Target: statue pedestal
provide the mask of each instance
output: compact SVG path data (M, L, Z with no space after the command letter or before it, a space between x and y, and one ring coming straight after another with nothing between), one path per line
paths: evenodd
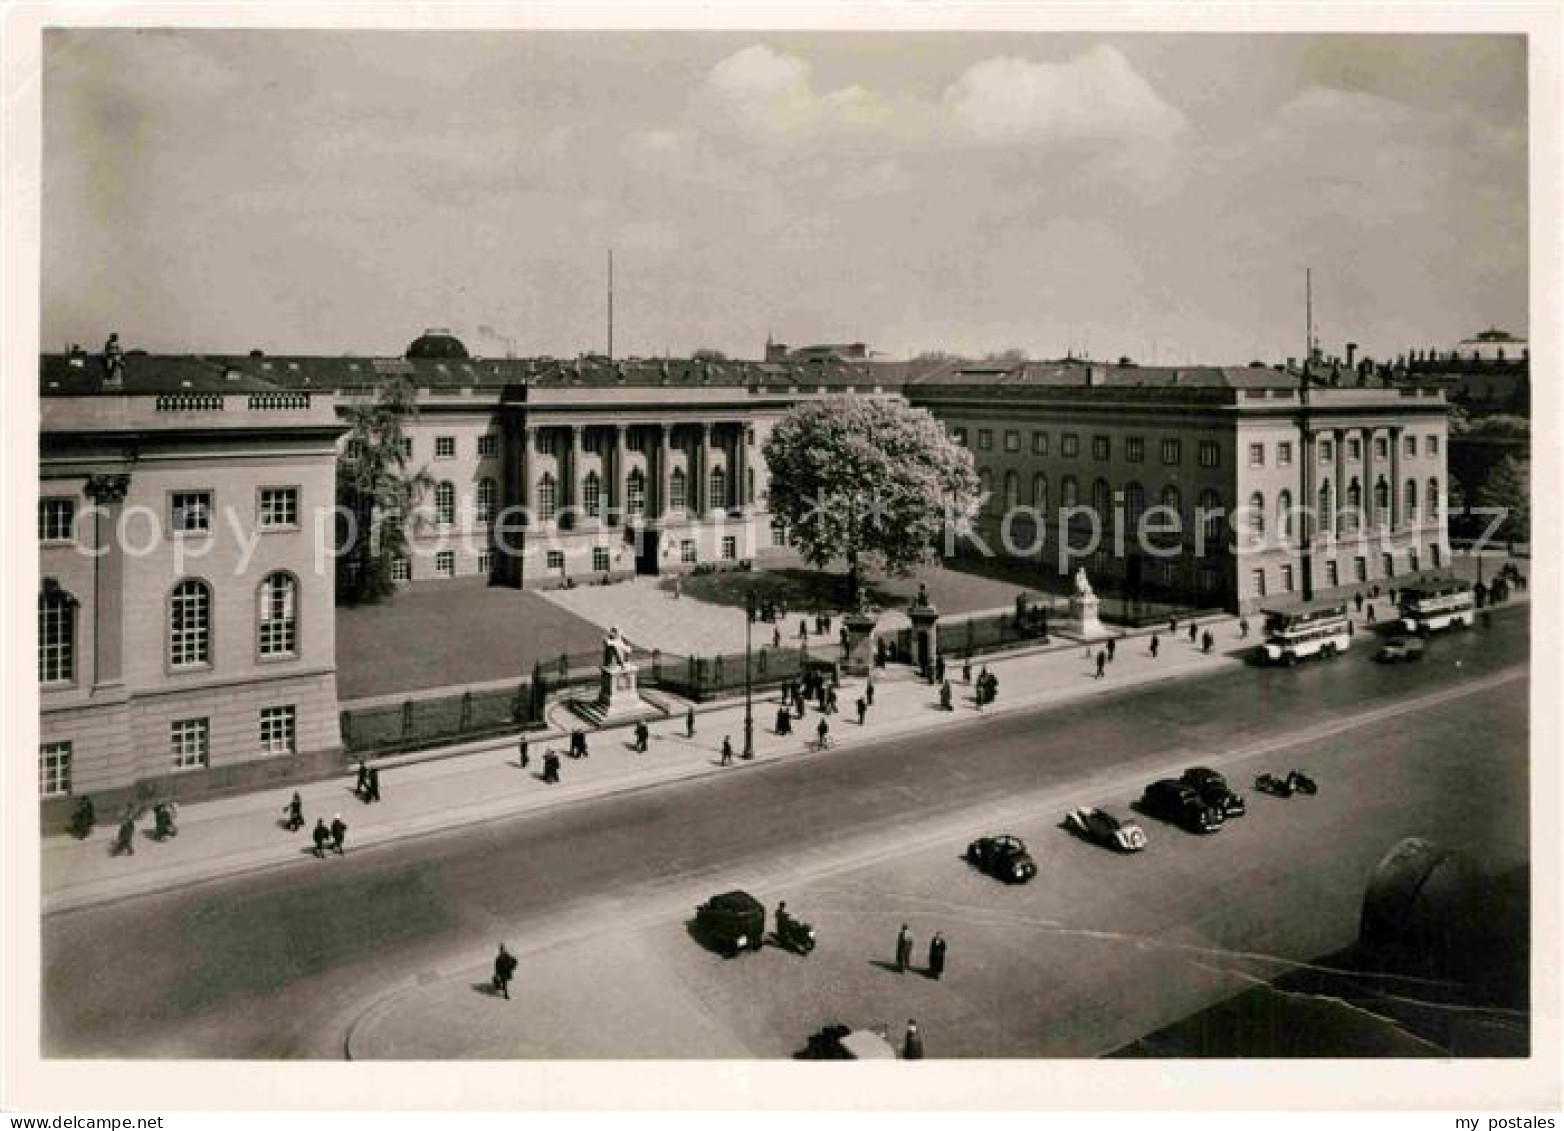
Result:
M874 647L873 632L877 618L864 613L849 613L843 616L843 624L847 633L847 647L843 665L846 672L852 675L868 675L872 669L874 658Z
M1084 641L1103 638L1111 635L1100 620L1098 612L1099 601L1095 594L1075 594L1070 600L1070 612L1073 623L1074 634Z
M638 666L631 663L605 664L600 667L598 696L592 700L571 700L570 706L579 716L598 727L636 720L660 714L659 710L641 698L637 688Z
M940 614L938 608L924 601L908 607L907 614L912 625L913 645L912 663L918 672L926 677L933 671L938 657L938 637L936 627Z

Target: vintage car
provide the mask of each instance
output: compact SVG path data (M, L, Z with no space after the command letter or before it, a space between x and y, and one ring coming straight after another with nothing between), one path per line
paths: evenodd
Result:
M883 1029L853 1029L846 1025L832 1024L811 1035L804 1050L795 1055L797 1059L816 1060L897 1059L897 1053Z
M756 899L744 891L734 891L714 896L698 907L695 922L696 932L730 958L748 950L760 950L763 944L766 916L765 907Z
M1222 828L1225 818L1221 810L1207 803L1194 787L1176 779L1162 779L1147 785L1139 805L1143 813L1170 822L1194 833L1215 833Z
M1376 653L1374 659L1382 663L1392 663L1419 660L1424 655L1425 643L1416 636L1395 636L1385 642Z
M1065 819L1065 827L1090 842L1122 852L1142 851L1147 846L1147 838L1140 826L1132 821L1123 821L1102 809L1090 807L1079 807L1067 812Z
M1246 803L1244 798L1229 787L1223 775L1213 770L1202 767L1187 768L1179 779L1185 784L1194 788L1205 803L1219 810L1225 819L1246 815Z
M965 856L966 860L987 874L1008 883L1023 883L1034 877L1038 870L1023 841L1012 835L1002 834L980 838L968 845Z

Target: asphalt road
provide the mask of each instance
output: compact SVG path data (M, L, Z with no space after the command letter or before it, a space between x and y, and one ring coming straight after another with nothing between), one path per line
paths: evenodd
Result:
M983 815L1031 793L1274 739L1412 696L1473 682L1523 661L1529 644L1524 611L1499 613L1473 632L1437 639L1422 664L1381 668L1361 648L1333 662L1288 670L1249 669L1053 710L933 730L928 737L821 755L405 842L319 867L310 860L269 873L47 917L43 923L44 1052L46 1056L339 1057L344 1022L389 986L561 919L606 922L672 890L737 887L747 874L786 872L792 861L829 859L834 844L873 845L892 855L926 828ZM1525 683L1444 706L1437 728L1388 724L1382 742L1402 747L1368 810L1394 815L1399 790L1418 794L1420 825L1462 816L1463 847L1480 852L1492 844L1495 868L1513 866L1525 854L1524 720L1516 717ZM1307 908L1308 883L1285 889L1259 882L1264 905L1246 919L1242 883L1230 903L1181 905L1168 886L1130 885L1157 911L1158 931L1211 930L1212 919L1282 923ZM1106 909L1126 898L1099 869L1125 862L1082 846L1076 901ZM1310 839L1276 842L1250 831L1241 858L1262 880ZM1360 855L1375 841L1349 805L1333 817L1331 835ZM1188 1001L1160 990L1146 994L1148 1026L1172 1021ZM1460 779L1474 741L1487 741L1502 757L1467 783ZM1379 736L1371 729L1352 732L1345 755L1373 756ZM1418 748L1440 769L1439 790L1418 789ZM899 914L902 904L877 909L872 887L853 896L856 914ZM1026 1042L1035 1051L1087 1055L1136 1036L1133 1032L1100 1049ZM1115 995L1105 977L1075 990L1080 1001ZM936 893L943 888L937 871L916 881ZM1376 775L1364 770L1355 789L1373 791ZM1452 772L1465 788L1457 799L1446 786ZM928 853L909 847L909 867ZM1429 811L1444 795L1448 812Z

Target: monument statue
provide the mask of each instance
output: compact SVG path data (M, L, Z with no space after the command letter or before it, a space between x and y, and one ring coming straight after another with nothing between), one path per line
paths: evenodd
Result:
M604 650L602 664L606 667L623 667L629 663L630 655L630 644L621 636L618 627L613 625L604 641Z
M1075 592L1078 597L1086 597L1093 596L1094 592L1091 586L1084 568L1080 566L1074 576Z

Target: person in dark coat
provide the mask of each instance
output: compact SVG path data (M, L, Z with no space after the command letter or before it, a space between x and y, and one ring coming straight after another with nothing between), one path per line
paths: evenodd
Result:
M1096 654L1095 660L1096 664L1095 679L1099 679L1104 678L1107 659L1107 655L1105 651L1099 650Z
M1203 653L1210 653L1214 643L1214 639L1210 631L1208 630L1202 634L1201 644Z
M1192 622L1188 627L1188 638L1190 643L1195 643L1197 639L1197 628L1196 624Z
M838 709L838 697L835 688L826 688L824 709L824 713L829 714L837 713Z
M866 701L863 697L859 697L856 701L857 718L860 726L865 724L868 705Z
M377 802L381 801L380 786L380 777L378 768L371 767L368 772L366 801Z
M648 750L649 734L649 729L643 721L636 724L634 731L635 750L640 753L644 753Z
M122 820L118 828L117 836L111 852L112 855L126 854L134 855L134 839L136 828L134 817L127 814Z
M799 624L799 635L801 639L806 640L809 634L808 631L807 621L803 618L801 618Z
M782 635L780 626L774 626L773 637L773 647L779 649L782 647Z
M800 719L804 719L806 710L805 703L805 698L801 695L795 695L793 709L794 717Z
M508 1000L510 999L508 988L518 964L517 960L502 943L494 962L493 986Z
M1372 624L1376 623L1376 613L1374 603L1369 603L1367 606L1367 611L1366 615L1367 623Z
M942 977L945 968L946 952L946 943L941 933L936 932L930 941L927 968L929 976L936 981Z
M345 841L347 830L347 826L338 813L334 818L330 827L332 847L339 855L345 855Z
M909 1020L903 1044L902 1058L906 1060L920 1060L924 1058L924 1049L921 1035L914 1020Z
M289 803L285 808L285 828L289 831L296 831L302 827L304 823L301 795L295 790Z
M997 698L998 680L995 674L989 672L987 680L987 699L989 703L995 702Z
M721 749L721 760L720 764L725 766L731 764L733 759L733 750L730 738L729 736L724 736Z
M687 709L686 718L686 734L687 738L695 736L695 713L692 706Z
M914 941L908 925L904 923L901 927L897 937L895 953L895 963L898 972L905 972L911 963Z
M369 768L364 760L360 759L357 769L357 778L355 788L355 795L361 800L367 800L369 777Z
M1111 637L1106 641L1106 648L1107 658L1110 663L1115 659L1116 646L1116 639Z
M822 749L826 748L829 744L830 738L830 730L829 725L825 718L821 718L817 727L818 746Z
M324 858L325 849L331 838L331 834L323 817L317 819L317 823L312 834L315 855L319 858Z
M972 668L969 656L964 660L962 668L962 676L964 684L970 684L972 681Z
M529 767L530 761L529 740L523 736L519 741L519 764L521 768L525 769Z
M935 682L940 683L944 682L946 675L946 663L945 658L941 655L936 658L935 667Z
M1154 658L1158 657L1160 644L1158 635L1154 632L1151 636L1149 645L1150 655Z
M559 780L560 762L558 754L548 750L543 757L543 779L546 784L557 784Z
M89 835L95 823L95 808L90 796L83 795L77 803L73 811L70 822L70 827L72 834L81 839Z
M951 684L947 681L941 685L939 696L939 706L942 711L953 711L953 694Z
M873 679L871 678L866 681L864 696L865 701L869 706L873 706L875 691L875 685Z
M1354 603L1357 612L1362 613L1364 602L1364 597L1361 591L1354 594Z
M775 733L780 736L791 735L791 713L785 705L778 709L775 728Z

